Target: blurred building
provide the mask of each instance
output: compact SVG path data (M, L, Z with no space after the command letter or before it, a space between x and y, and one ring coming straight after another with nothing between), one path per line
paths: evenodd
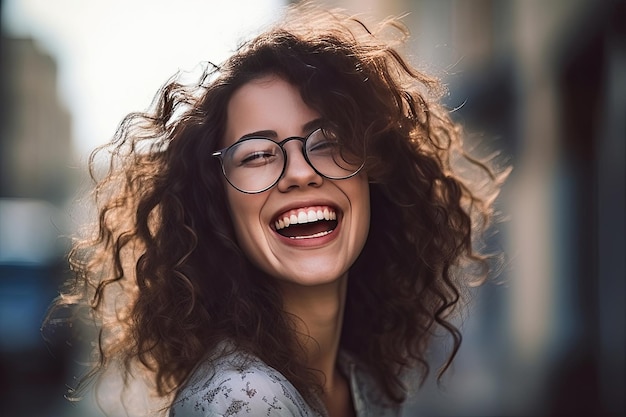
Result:
M33 416L48 415L54 404L63 402L65 375L67 368L65 358L50 354L39 331L48 306L54 297L67 269L63 260L67 245L61 236L68 235L63 207L76 184L71 137L70 116L58 99L56 65L51 57L40 51L32 39L11 39L2 35L1 48L0 187L0 408L3 415Z
M69 113L60 103L57 91L57 73L56 64L50 56L40 51L32 39L12 39L2 36L2 96L3 100L1 125L2 139L0 143L0 196L4 198L21 198L42 199L58 205L63 204L75 184L72 167L74 162L71 140L71 126Z

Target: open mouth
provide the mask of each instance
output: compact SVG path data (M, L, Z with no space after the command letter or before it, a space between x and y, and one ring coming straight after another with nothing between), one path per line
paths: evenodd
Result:
M333 232L337 226L337 216L334 208L326 206L315 206L292 210L280 215L274 222L275 230L281 235L293 239L307 239L325 236Z

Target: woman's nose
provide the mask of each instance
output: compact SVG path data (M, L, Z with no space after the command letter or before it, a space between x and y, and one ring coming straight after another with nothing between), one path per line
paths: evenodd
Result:
M323 179L306 160L301 142L294 140L284 144L284 148L287 155L285 169L283 174L276 185L280 191L285 192L297 188L301 189L308 186L318 187L322 184Z

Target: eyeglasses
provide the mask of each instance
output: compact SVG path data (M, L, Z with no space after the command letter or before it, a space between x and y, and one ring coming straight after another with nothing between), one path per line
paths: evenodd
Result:
M285 172L287 156L284 146L288 141L297 140L301 142L303 154L306 160L316 173L328 179L335 180L347 179L357 174L362 168L364 164L364 157L346 149L334 133L329 129L318 128L305 137L289 137L279 142L266 137L255 136L243 138L229 147L213 153L212 156L220 158L223 173L228 182L239 191L250 194L263 192L276 185Z

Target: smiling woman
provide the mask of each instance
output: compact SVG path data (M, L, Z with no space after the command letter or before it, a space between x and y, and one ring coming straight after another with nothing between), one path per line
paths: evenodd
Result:
M304 103L299 89L278 74L270 74L247 82L235 91L228 102L225 141L230 146L249 142L250 132L264 132L274 139L278 139L286 155L277 162L273 157L250 167L242 163L224 171L226 178L233 178L238 170L266 172L269 166L276 165L270 190L253 194L244 193L234 187L226 187L226 193L237 240L249 260L271 277L308 285L327 283L343 279L362 249L369 229L369 192L367 176L361 169L362 164L355 164L347 172L342 168L343 162L336 163L338 156L317 149L321 141L333 143L318 127L323 122L320 113ZM317 207L322 212L326 209L334 221L309 223L309 211L313 220L317 220ZM289 221L279 232L273 225L286 217ZM328 173L345 174L340 177ZM305 135L304 144L299 140ZM251 174L258 178L264 175Z
M409 391L408 369L418 368L425 377L430 367L424 355L434 333L441 327L451 335L455 346L443 368L447 368L460 344L461 334L449 321L459 303L464 282L487 276L487 257L475 251L480 233L489 224L492 203L504 175L464 154L459 128L437 102L438 82L413 69L382 36L384 28L406 35L401 23L389 22L373 32L356 19L306 6L290 8L283 22L240 47L224 64L210 68L197 85L168 84L160 91L154 112L128 115L112 143L93 153L92 162L103 150L112 154L109 172L97 182L95 197L100 211L94 236L77 241L70 257L77 278L56 305L87 302L100 327L99 354L91 377L98 377L119 361L126 377L141 375L167 405L156 412L175 416L252 415L285 416L398 416ZM478 176L461 178L452 161L465 161L464 171Z

